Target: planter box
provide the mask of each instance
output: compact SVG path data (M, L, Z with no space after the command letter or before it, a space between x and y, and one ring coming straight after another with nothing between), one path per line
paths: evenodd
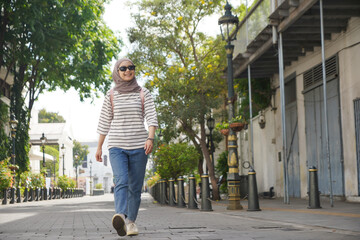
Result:
M102 195L104 195L104 190L102 189L94 189L93 192L93 196Z

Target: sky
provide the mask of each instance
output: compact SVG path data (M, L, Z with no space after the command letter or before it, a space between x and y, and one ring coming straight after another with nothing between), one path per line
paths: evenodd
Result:
M92 104L90 99L85 99L85 101L81 102L78 94L75 89L71 89L66 92L59 90L52 92L46 92L40 95L33 108L39 110L44 108L49 112L54 112L63 116L67 123L70 124L75 140L82 142L88 142L97 141L98 135L96 132L98 121L104 97L96 99ZM111 29L115 32L119 32L124 44L119 57L124 57L129 50L129 43L126 34L126 29L132 26L132 23L130 15L130 9L124 4L127 0L112 0L105 8L104 20L110 29ZM200 27L206 33L213 36L220 33L217 21L220 16L214 16L214 17L206 19ZM235 7L240 5L241 0L228 1ZM112 63L112 67L115 63L115 59Z

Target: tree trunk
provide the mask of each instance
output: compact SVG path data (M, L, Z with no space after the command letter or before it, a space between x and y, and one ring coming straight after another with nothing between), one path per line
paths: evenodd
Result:
M208 170L209 175L211 184L212 186L212 190L213 200L220 200L220 196L218 187L217 182L217 180L215 176L215 170L213 166L210 158L210 154L209 150L206 145L205 122L200 124L201 128L201 139L200 143L202 151L206 161L206 163Z
M185 121L181 121L183 129L184 129L187 134L194 143L195 146L199 146L201 149L203 159L204 157L205 159L207 168L208 168L210 180L212 186L213 200L220 200L220 196L219 191L217 184L217 180L215 176L215 171L213 167L211 162L209 150L206 145L205 124L205 122L203 118L199 123L201 128L200 133L201 137L197 136L196 132L192 129L192 127L188 125ZM198 166L199 168L203 173L202 166L202 162L200 167L200 161ZM200 170L199 173L201 174Z

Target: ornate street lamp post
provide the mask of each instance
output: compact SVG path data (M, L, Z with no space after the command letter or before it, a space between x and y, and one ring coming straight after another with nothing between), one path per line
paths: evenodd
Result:
M92 183L92 161L91 158L89 163L90 165L90 183L89 181L90 185L90 196L94 195L93 194Z
M214 154L215 148L213 143L212 132L215 126L215 119L211 117L210 116L207 120L207 126L210 132L209 134L210 142L209 140L210 147L209 145L211 159L212 161L212 166L215 171L214 160Z
M78 161L79 155L75 154L75 156L76 162L75 160L76 164L75 166L76 170L76 187L78 187L78 166L79 162Z
M13 115L10 116L10 122L9 120L11 130L12 144L12 163L13 165L11 169L13 170L13 184L11 188L11 199L10 204L14 204L15 202L15 172L17 169L15 165L16 162L15 157L15 139L17 127L18 122ZM20 192L20 190L18 187L17 191Z
M65 148L64 144L62 144L61 149L63 160L63 175L65 175L65 165L64 156L66 152L66 148Z
M11 115L10 118L10 123L9 121L11 130L12 144L12 160L14 166L15 164L15 139L17 127L18 122L15 118L14 115Z
M46 167L45 160L45 146L47 142L47 138L45 137L44 133L42 133L42 137L40 138L42 150L43 152L43 165L44 169ZM46 173L45 174L46 176Z
M43 152L43 162L44 174L44 178L46 182L46 171L45 166L46 168L45 159L45 144L47 143L47 139L44 134L45 133L42 133L42 137L40 138L42 150ZM41 188L41 200L46 200L47 198L47 191L45 186L42 190Z
M225 8L225 14L218 21L223 39L228 43L225 47L227 55L227 61L228 65L227 70L228 97L229 113L229 121L234 117L234 106L235 98L233 82L233 73L232 62L234 46L230 43L236 39L236 34L237 28L239 21L237 16L232 15L231 10L232 8L227 1ZM228 163L229 171L227 177L228 184L229 202L227 209L232 210L237 210L242 209L240 202L240 184L239 169L237 147L237 137L235 132L230 128L228 140Z

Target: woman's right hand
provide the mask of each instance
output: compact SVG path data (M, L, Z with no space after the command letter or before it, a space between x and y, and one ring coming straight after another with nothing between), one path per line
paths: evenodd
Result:
M101 162L102 162L102 149L100 148L98 148L96 152L95 158L96 156L96 161Z
M102 159L102 147L106 136L101 134L100 134L98 142L98 145L97 150L95 155L96 161L100 162L104 161Z

